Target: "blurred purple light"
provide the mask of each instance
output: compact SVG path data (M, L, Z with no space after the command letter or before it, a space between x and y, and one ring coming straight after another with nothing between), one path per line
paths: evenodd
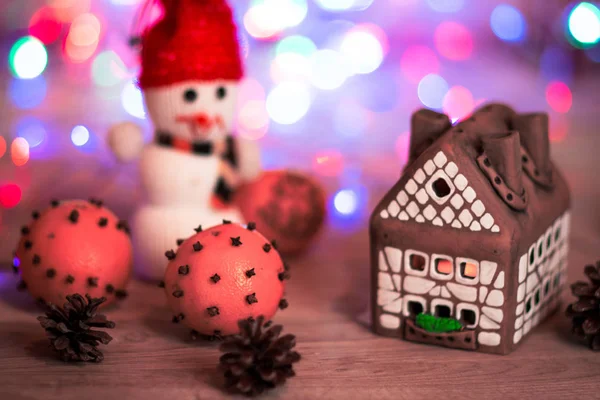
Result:
M496 36L505 41L512 42L518 42L524 39L527 27L525 19L520 11L516 8L510 5L504 4L499 4L492 12L490 19L491 28Z
M447 13L451 13L459 11L464 7L465 0L426 0L431 9L440 12Z
M351 102L342 102L335 110L333 117L334 128L339 135L343 137L356 137L362 135L366 129L369 121L369 116L366 110L358 104Z
M357 78L360 96L358 98L359 103L369 110L376 112L387 112L393 110L398 103L400 94L397 80L397 76L388 72L378 71L368 76L361 76Z
M421 102L427 107L435 109L441 109L443 105L443 100L449 89L448 83L440 76L436 74L431 74L424 77L420 82L418 86L418 96Z
M540 68L542 77L547 81L551 81L556 80L570 83L573 77L574 69L572 54L563 48L556 46L550 46L545 49L540 58Z
M46 136L46 130L44 126L41 121L33 117L25 117L18 122L15 127L16 137L20 137L26 140L28 144L30 149L39 146L44 140Z
M39 76L32 79L21 79L13 78L10 83L8 90L10 99L15 106L21 109L32 109L38 107L45 99L47 92L47 86L45 78L43 76Z

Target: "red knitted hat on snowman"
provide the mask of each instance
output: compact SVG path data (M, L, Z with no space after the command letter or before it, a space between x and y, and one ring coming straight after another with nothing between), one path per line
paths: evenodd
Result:
M233 20L232 11L225 0L160 0L164 7L164 17L144 33L142 40L141 62L142 68L139 83L142 89L165 86L191 80L209 81L216 80L240 80L243 76L243 67L241 58L236 26Z

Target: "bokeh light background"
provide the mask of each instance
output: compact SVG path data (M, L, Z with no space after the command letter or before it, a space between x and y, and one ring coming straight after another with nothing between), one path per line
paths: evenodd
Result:
M597 109L600 54L600 11L597 3L559 0L285 0L234 1L234 6L248 74L241 86L237 120L237 133L262 144L265 168L291 167L311 172L326 185L330 198L330 227L344 233L365 228L370 209L399 174L407 159L410 113L422 106L447 112L454 121L466 117L483 101L502 100L522 111L544 110L551 114L551 140L559 147L575 134L573 122ZM137 52L129 44L134 16L144 0L22 0L0 3L1 104L0 119L0 261L7 259L17 237L6 229L31 211L28 207L56 196L108 197L109 204L130 211L140 199L135 165L120 166L111 157L104 140L111 124L130 120L143 126L148 141L153 134L135 81L140 67ZM159 6L151 9L151 20L162 15Z

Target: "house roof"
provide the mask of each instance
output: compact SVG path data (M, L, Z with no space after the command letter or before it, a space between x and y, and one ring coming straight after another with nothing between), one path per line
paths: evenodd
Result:
M544 114L519 114L503 104L489 104L477 111L469 118L453 126L447 116L428 110L420 110L412 116L410 160L401 178L376 209L374 217L389 219L476 232L486 231L492 234L500 233L504 228L514 229L516 224L524 226L540 220L540 225L546 225L563 212L568 199L568 191L564 182L549 160L548 117ZM555 189L566 194L559 196L567 201L554 201L552 194Z

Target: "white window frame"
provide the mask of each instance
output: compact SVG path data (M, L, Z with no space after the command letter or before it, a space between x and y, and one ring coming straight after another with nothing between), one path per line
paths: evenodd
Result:
M425 253L419 251L413 250L405 250L404 255L404 259L405 273L409 275L422 277L426 277L428 275L429 255ZM417 255L424 257L425 261L424 267L423 271L416 270L412 268L410 261L410 256Z
M452 280L454 276L454 261L452 257L446 255L436 254L432 254L431 259L430 265L431 271L430 273L433 278L440 280ZM449 261L453 267L450 274L447 275L439 273L436 268L436 260L441 259Z
M469 303L459 303L456 307L456 313L454 318L460 321L461 321L461 314L463 310L469 310L474 311L476 318L475 323L470 325L466 325L465 327L469 329L475 328L478 326L480 318L480 312L479 307L473 304Z
M473 286L478 284L480 280L480 273L481 273L479 261L467 258L457 257L455 265L455 273L456 281L462 284ZM463 277L461 273L461 263L471 263L476 265L477 269L477 273L475 278L471 279Z
M443 170L440 170L435 173L432 176L427 182L425 186L427 192L433 200L437 203L441 205L447 203L456 191L456 188L452 180ZM444 179L450 189L450 193L446 196L442 198L438 197L433 188L433 183L439 179Z
M435 316L436 307L440 305L445 306L447 306L450 310L450 317L454 317L454 305L451 301L446 299L436 298L431 301L431 314Z
M423 313L427 313L428 311L427 306L427 302L425 298L421 296L413 295L405 295L402 300L403 304L403 316L406 317L410 317L409 303L412 302L416 302L420 303L423 307Z

